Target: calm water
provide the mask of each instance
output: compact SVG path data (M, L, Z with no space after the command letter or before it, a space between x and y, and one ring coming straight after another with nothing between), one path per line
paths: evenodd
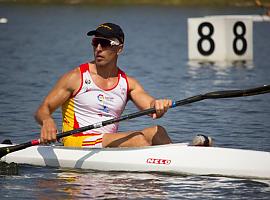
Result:
M135 76L145 87L148 92L157 97L178 100L202 93L218 90L239 89L254 87L270 83L270 69L269 64L270 42L269 38L270 28L270 23L255 23L254 28L254 63L222 66L210 65L192 66L188 64L187 55L187 18L207 15L224 14L260 14L260 10L253 8L200 8L162 7L91 7L69 6L10 6L0 5L0 17L6 17L10 21L6 24L0 24L0 140L8 138L17 143L24 142L38 137L39 127L33 119L33 114L44 97L55 83L61 74L84 62L91 60L92 54L89 40L85 33L99 24L106 21L111 21L121 24L126 34L126 43L125 50L119 61L119 65L130 75ZM90 198L97 199L218 199L270 199L270 189L269 182L214 177L187 176L188 177L159 174L131 173L116 173L58 169L21 166L19 176L1 176L0 198L15 199L86 199ZM208 134L215 139L215 145L227 147L270 151L270 108L269 103L270 95L263 95L234 99L208 100L172 109L167 114L164 118L154 121L147 117L141 117L121 124L121 131L142 128L157 123L165 126L174 142L190 141L195 134L200 133ZM137 110L130 102L125 113L130 113ZM54 115L60 127L61 114L58 110Z

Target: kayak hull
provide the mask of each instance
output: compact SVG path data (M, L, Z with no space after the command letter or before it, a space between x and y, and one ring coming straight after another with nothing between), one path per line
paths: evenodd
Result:
M199 147L189 146L185 143L179 143L177 144L172 144L156 146L136 148L104 148L98 149L76 148L70 148L59 146L35 146L11 153L2 158L1 160L10 163L26 164L38 166L45 166L65 168L92 169L92 170L111 171L159 172L179 174L208 175L249 178L270 179L270 152L214 147ZM1 144L0 147L6 146Z

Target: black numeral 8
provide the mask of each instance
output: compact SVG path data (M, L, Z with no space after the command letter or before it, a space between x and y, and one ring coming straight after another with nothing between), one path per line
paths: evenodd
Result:
M233 49L235 53L235 54L239 55L243 55L246 52L247 48L247 42L245 38L244 37L246 33L246 27L244 23L240 21L239 21L235 23L233 28L233 32L235 36L235 39L233 41ZM242 48L240 49L238 49L237 44L238 40L242 41ZM242 31L240 35L237 31L237 29L238 27L241 27Z
M212 24L208 22L204 22L200 24L198 28L198 33L200 37L199 42L198 40L197 46L198 50L202 55L207 56L211 55L214 52L215 46L214 40L210 37L212 36L214 32L214 28ZM202 44L204 40L207 40L209 42L210 46L211 47L207 50L203 49ZM205 35L203 32L203 28L206 27L209 29L209 33Z

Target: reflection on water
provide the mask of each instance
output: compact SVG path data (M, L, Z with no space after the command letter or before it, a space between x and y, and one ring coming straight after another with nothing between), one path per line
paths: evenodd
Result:
M154 198L161 198L164 192L157 181L155 175L148 174L116 173L105 173L93 174L89 173L81 174L83 173L66 172L62 172L64 173L59 173L57 179L64 180L65 181L64 188L63 185L61 191L68 191L66 192L73 196L84 197L94 198L92 199L108 197L109 198L127 198L129 193L132 192L134 196L132 198L146 197L148 196ZM75 187L75 189L78 184L80 187L74 190L69 190ZM136 187L133 186L136 185Z
M178 176L141 173L104 172L74 171L65 170L55 173L55 178L46 179L45 177L37 181L36 188L39 192L38 196L42 199L105 199L103 198L110 199L215 199L225 195L227 198L242 199L243 195L242 192L245 191L247 198L250 194L255 197L251 199L263 199L263 192L270 192L269 186L270 181L245 180L220 177ZM46 193L47 190L52 190L52 193ZM252 195L255 191L256 196Z
M255 83L254 85L250 84L246 86L241 86L241 82L242 81L247 83L250 79L256 77L256 71L254 63L251 61L245 61L231 62L227 61L211 62L189 61L187 63L187 72L189 76L188 78L195 81L194 87L198 87L197 82L201 82L201 86L206 85L211 86L220 90L246 89L248 88L261 86L262 84ZM269 84L266 81L265 84ZM204 84L207 82L209 84ZM240 79L241 81L239 81L239 77Z
M227 61L211 62L192 61L191 60L187 62L187 64L189 68L188 72L194 77L199 76L200 72L200 70L204 70L206 68L212 69L215 73L216 75L225 76L230 75L231 69L232 68L243 68L247 70L250 70L254 68L255 67L253 62L251 61L239 61L231 62Z

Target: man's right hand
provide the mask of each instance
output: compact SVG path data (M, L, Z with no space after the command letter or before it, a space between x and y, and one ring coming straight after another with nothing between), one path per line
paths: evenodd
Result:
M53 119L52 118L48 118L48 119L42 121L42 124L40 138L41 143L47 144L48 143L55 142L56 140L56 135L58 132L56 125Z

